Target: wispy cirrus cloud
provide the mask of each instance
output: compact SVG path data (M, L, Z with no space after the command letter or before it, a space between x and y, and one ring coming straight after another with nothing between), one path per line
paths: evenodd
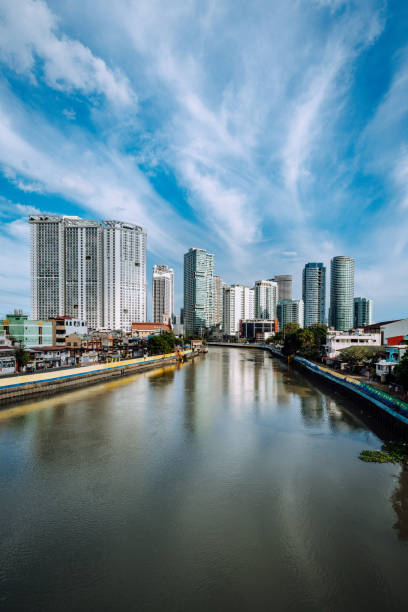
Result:
M229 282L251 282L256 278L287 272L295 275L296 294L300 292L300 271L306 261L318 260L328 264L331 256L342 253L357 257L357 290L379 302L384 292L396 296L395 309L402 309L402 299L385 272L393 256L405 254L407 179L405 47L408 40L395 40L393 49L384 46L392 73L380 79L375 51L382 46L382 34L397 19L382 0L323 0L292 2L165 2L161 0L99 0L97 12L91 0L73 3L68 0L22 0L20 14L11 0L6 0L0 9L0 60L7 69L8 87L0 88L0 160L9 168L8 183L32 201L25 203L48 209L54 195L74 204L86 215L110 214L146 225L155 257L172 258L180 280L182 255L190 245L202 246L216 252L216 269ZM14 76L44 100L34 111L14 85Z
M64 91L79 91L87 95L95 93L103 94L112 102L120 104L129 104L135 101L135 95L126 77L118 70L112 70L102 58L95 56L87 46L59 31L58 19L43 0L20 0L16 2L8 0L0 6L0 59L19 74L26 75L35 82L38 71L36 67L38 60L42 61L39 70L41 76L50 87Z

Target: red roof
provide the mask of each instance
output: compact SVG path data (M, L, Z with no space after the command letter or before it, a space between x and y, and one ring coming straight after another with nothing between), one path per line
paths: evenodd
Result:
M144 322L140 323L132 323L132 330L139 331L147 331L160 328L161 329L168 331L170 331L170 326L166 324L158 322Z

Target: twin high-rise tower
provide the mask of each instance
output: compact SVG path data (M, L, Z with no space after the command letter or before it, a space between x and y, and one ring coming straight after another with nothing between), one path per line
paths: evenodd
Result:
M132 322L145 321L147 308L146 259L146 234L140 226L111 220L101 222L84 220L77 217L65 217L54 215L33 215L29 217L31 237L31 313L33 319L38 320L64 315L86 320L89 326L98 329L102 328L130 330Z

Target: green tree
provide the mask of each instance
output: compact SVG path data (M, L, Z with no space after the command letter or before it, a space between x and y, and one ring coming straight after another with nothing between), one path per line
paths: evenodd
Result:
M304 329L299 329L296 333L299 346L299 350L304 357L313 359L317 357L319 352L319 348L315 341L315 336L310 328L306 328Z
M394 375L397 382L403 386L405 390L408 390L408 350L403 356L398 364L394 367Z
M288 355L293 355L298 352L301 346L299 335L300 329L298 323L287 323L284 328L284 345L282 350L283 354Z
M314 336L314 340L316 345L320 348L322 345L326 344L327 334L327 329L328 329L327 325L317 323L314 324L308 327L309 330L311 330Z
M24 350L24 345L21 344L19 348L17 349L15 353L16 361L18 366L18 370L19 370L23 367L24 367L30 362L31 358L30 354Z
M371 367L378 359L379 353L382 351L381 347L359 347L349 347L341 350L339 354L339 360L349 365L353 371L364 366Z
M174 352L176 342L176 338L174 334L169 332L154 336L153 336L148 339L148 351L150 355L166 354Z

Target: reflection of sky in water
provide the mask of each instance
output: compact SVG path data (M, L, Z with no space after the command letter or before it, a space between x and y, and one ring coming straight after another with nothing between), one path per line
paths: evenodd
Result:
M0 496L3 516L0 525L0 560L7 571L2 577L6 601L33 608L52 609L63 591L74 608L84 606L114 609L117 602L165 609L215 609L215 602L222 608L261 609L270 598L277 609L395 609L405 598L406 540L408 536L407 473L392 465L364 464L357 459L362 448L379 448L382 442L361 421L353 403L312 385L304 376L260 351L212 348L207 356L178 367L168 367L0 411ZM69 586L63 580L66 567L71 568Z

